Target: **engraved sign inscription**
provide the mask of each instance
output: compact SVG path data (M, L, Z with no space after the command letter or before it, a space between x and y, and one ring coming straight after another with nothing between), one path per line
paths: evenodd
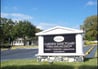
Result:
M44 38L44 53L75 53L76 51L76 47L75 34L68 34L64 35L45 35Z

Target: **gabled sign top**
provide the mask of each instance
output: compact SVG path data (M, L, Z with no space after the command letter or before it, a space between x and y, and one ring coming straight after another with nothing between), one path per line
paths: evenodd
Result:
M56 27L51 28L47 30L41 31L43 32L36 33L36 35L49 35L62 34L69 34L80 33L84 33L82 32L84 31L75 29L64 27L60 26L56 26Z

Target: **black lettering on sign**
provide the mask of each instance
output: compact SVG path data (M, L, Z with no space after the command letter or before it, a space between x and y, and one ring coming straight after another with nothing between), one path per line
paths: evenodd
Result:
M75 34L69 34L65 35L45 35L44 38L44 53L75 53L76 51L76 45Z

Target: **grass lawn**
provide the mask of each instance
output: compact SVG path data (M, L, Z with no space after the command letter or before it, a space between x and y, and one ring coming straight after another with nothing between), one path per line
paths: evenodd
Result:
M85 59L85 61L83 62L55 62L52 64L47 63L49 62L37 62L36 59L31 59L33 60L29 59L31 60L23 60L25 59L21 60L13 60L5 61L1 62L1 68L4 69L97 69L98 65L97 67L97 58L92 58L94 59Z
M11 49L15 49L24 48L38 48L38 46L12 46Z
M95 54L95 57L98 57L98 47Z

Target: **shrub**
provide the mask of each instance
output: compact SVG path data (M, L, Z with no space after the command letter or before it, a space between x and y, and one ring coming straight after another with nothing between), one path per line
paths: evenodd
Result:
M84 44L87 45L97 44L97 42L93 41L85 41Z
M11 44L7 43L3 44L2 45L1 43L0 48L11 48Z

